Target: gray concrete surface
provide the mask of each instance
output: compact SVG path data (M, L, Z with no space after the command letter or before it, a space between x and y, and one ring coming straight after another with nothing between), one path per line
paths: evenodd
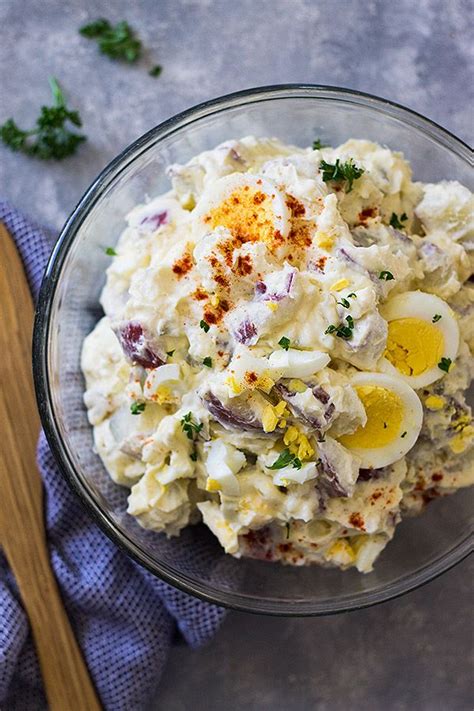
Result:
M11 115L26 125L35 118L37 107L48 99L47 75L57 75L72 105L80 110L89 140L77 156L58 164L36 162L0 148L0 192L34 217L58 228L93 178L125 145L165 118L200 101L249 86L298 81L333 84L368 91L400 102L432 118L472 144L473 134L473 0L143 0L134 3L129 0L0 0L0 122ZM466 711L473 707L472 661L473 643L469 612L472 601L472 563L467 562L420 590L376 608L331 618L304 620L264 618L231 613L213 643L199 652L176 646L152 707L154 711L282 710L355 711ZM99 56L93 44L78 36L76 29L82 22L100 16L128 20L141 34L149 50L149 63L161 63L165 69L158 80L149 78L143 66L124 67Z

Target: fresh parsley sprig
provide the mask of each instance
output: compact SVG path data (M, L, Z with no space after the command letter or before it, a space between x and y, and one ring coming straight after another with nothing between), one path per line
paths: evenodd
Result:
M405 227L402 223L408 220L408 216L404 213L403 212L399 219L398 216L395 212L392 212L390 219L389 224L396 229L402 229Z
M352 338L354 326L354 321L352 316L348 315L346 318L347 326L343 323L337 325L331 324L325 329L325 334L334 334L339 337L345 340Z
M393 274L390 271L384 270L379 273L379 279L382 280L389 281L394 279L395 278Z
M302 464L300 459L294 454L290 452L288 447L281 452L279 456L272 465L266 467L271 470L277 470L282 469L290 465L297 469L301 469Z
M199 423L193 420L193 416L191 412L189 412L183 416L181 420L181 425L182 429L190 440L194 440L196 435L200 433L203 427L203 423Z
M438 367L442 370L448 374L452 365L452 361L450 358L442 357L439 363L438 362Z
M132 415L138 415L143 413L145 409L146 405L145 403L136 401L132 403L130 407L130 411Z
M281 348L287 351L288 351L289 348L291 343L290 339L284 336L283 337L282 336L278 342L278 346L279 344Z
M133 30L126 21L120 21L113 27L106 18L100 18L79 28L79 33L86 38L96 40L98 44L99 51L103 54L114 60L119 60L131 63L135 62L141 57L142 51L142 43L135 34Z
M34 128L30 130L21 130L12 118L8 119L0 128L0 140L13 151L19 151L27 155L44 160L50 159L61 160L75 153L79 145L86 140L86 136L73 132L65 126L68 122L77 127L83 125L78 111L67 109L64 96L56 79L51 77L49 82L54 102L53 106L42 106Z
M345 192L348 193L352 191L353 187L353 182L358 179L364 174L365 170L357 166L354 162L352 157L343 163L340 162L340 159L336 159L335 163L331 164L323 160L320 163L320 169L322 172L322 180L325 182L346 182Z
M320 150L323 148L327 147L327 144L323 144L320 139L319 138L313 141L312 146L313 150Z

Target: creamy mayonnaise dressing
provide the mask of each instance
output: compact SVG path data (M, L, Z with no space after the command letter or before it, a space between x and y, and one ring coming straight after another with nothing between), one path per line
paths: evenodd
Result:
M338 147L315 150L286 145L275 139L246 138L229 141L169 169L172 190L132 209L109 268L101 299L105 315L84 342L81 365L86 379L85 400L98 454L114 481L130 488L128 511L145 527L171 535L202 519L228 553L296 564L318 563L369 572L404 514L421 510L427 501L473 483L474 426L464 396L472 378L474 287L469 281L474 265L474 209L472 193L455 181L426 184L412 182L410 166L401 154L365 140L350 140Z

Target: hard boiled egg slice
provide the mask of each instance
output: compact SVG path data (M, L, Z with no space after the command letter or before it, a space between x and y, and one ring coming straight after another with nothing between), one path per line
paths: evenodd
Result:
M275 249L283 243L290 230L290 213L286 204L285 195L271 180L258 175L236 173L222 177L215 181L204 192L195 210L197 218L197 228L200 233L220 227L227 228L238 243L262 241L271 249Z
M205 465L208 474L208 478L206 484L206 490L210 492L216 492L221 491L224 495L233 496L238 496L240 492L240 486L237 477L235 476L246 463L246 459L244 454L230 444L226 443L221 440L213 440L205 446L206 454L206 461Z
M330 356L326 353L319 351L299 351L295 349L275 351L269 356L268 361L270 366L271 372L277 374L277 380L279 377L294 378L300 378L307 377L317 372L326 366L330 361Z
M381 314L388 322L388 333L386 349L378 367L381 371L401 377L415 389L427 386L445 375L449 370L457 355L459 344L459 327L454 315L448 305L440 297L419 291L414 291L398 295L389 300L381 309Z
M420 399L412 388L399 378L380 373L360 372L351 378L351 384L355 389L364 407L367 418L366 424L360 427L353 433L342 436L339 440L341 444L361 458L361 468L381 468L401 459L415 444L422 426L423 411Z

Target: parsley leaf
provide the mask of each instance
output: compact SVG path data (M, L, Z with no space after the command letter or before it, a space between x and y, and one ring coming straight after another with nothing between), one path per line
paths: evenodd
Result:
M287 522L285 524L286 534L286 538L288 541L290 534L290 526L289 522Z
M442 357L438 365L439 368L447 373L449 373L452 364L452 360L450 358Z
M286 448L281 452L279 456L271 466L267 466L266 468L273 470L283 469L291 464L295 469L300 469L302 465L301 460L298 458Z
M105 55L114 60L120 60L132 63L141 57L142 49L142 43L136 36L129 24L125 21L120 21L113 27L109 21L103 18L99 19L83 26L79 29L79 33L83 36L97 41L100 52Z
M345 308L350 308L350 303L347 299L343 298L341 298L341 301L339 301L335 302L339 305L343 306Z
M189 455L191 460L195 462L197 461L197 458L198 456L196 451L194 451Z
M161 75L162 71L162 66L160 65L155 65L149 70L148 74L151 76L155 78Z
M327 147L327 144L323 144L319 138L315 140L314 140L312 144L313 151L314 150L320 150L325 147Z
M26 131L19 128L15 121L10 117L0 128L0 140L13 151L19 151L30 156L45 160L53 159L60 160L72 155L80 144L86 140L86 136L72 132L64 126L68 121L75 126L80 127L82 123L78 112L67 109L64 96L56 80L52 76L49 81L54 103L52 107L42 106L34 128Z
M364 169L357 166L352 158L343 163L337 158L335 164L330 164L323 160L320 163L320 170L322 170L322 180L325 182L335 181L333 182L346 182L347 184L345 191L347 193L352 191L354 180L359 179L365 171Z
M356 293L352 292L347 295L349 299L350 298L357 298L357 297Z
M201 431L203 427L203 423L194 422L193 417L191 412L189 412L181 418L181 423L182 429L190 440L194 440L195 436Z
M401 434L401 438L403 438L407 435L407 431L405 431Z
M168 357L172 357L175 351L174 348L173 350L167 351L166 354Z
M107 247L105 250L105 254L109 256L117 256L117 253L115 249L111 247Z
M200 328L202 328L206 334L209 331L210 327L208 323L206 321L202 320L201 320L199 324Z
M403 229L404 225L401 223L409 219L405 212L398 218L397 214L393 212L392 213L390 219L389 224L396 229Z
M432 319L432 323L435 323L441 320L442 316L439 314L435 314Z
M146 405L145 403L135 402L133 402L130 407L130 411L132 415L138 415L143 413L145 409Z
M342 323L338 325L330 324L326 329L324 333L327 334L334 334L339 337L345 340L349 340L353 334L354 323L353 319L350 315L346 317L347 326Z
M381 271L379 275L379 279L387 281L393 280L394 278L393 274L389 271Z
M288 351L291 342L289 341L291 340L284 336L278 341L278 345L280 345L282 349Z
M211 357L205 357L203 360L203 365L210 368L212 367L212 361Z

